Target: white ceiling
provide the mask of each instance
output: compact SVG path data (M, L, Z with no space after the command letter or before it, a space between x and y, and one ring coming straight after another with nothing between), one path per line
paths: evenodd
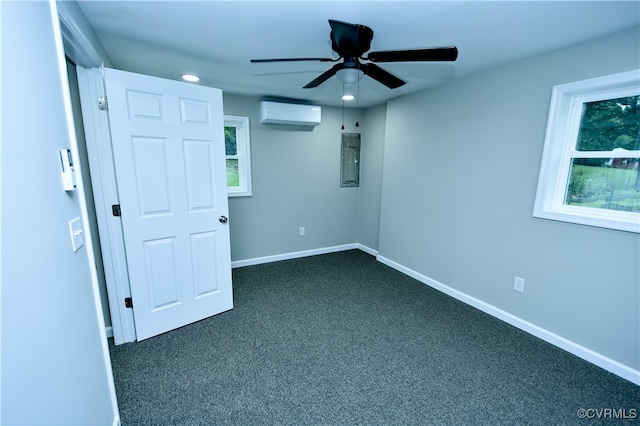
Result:
M335 76L313 90L301 88L334 64L321 62L249 63L251 58L316 57L332 57L328 18L369 26L375 31L370 51L455 46L460 50L456 63L383 63L381 67L406 81L406 85L393 90L365 76L359 83L359 107L372 106L393 98L508 63L640 25L640 1L632 1L343 1L79 1L80 6L100 39L115 68L172 79L179 79L182 73L194 73L203 78L199 84L216 87L232 93L301 100L326 105L341 105L342 84Z

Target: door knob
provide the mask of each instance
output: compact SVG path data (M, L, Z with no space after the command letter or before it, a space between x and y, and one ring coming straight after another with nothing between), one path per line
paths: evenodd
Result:
M224 224L228 222L228 218L224 215L219 217L219 222Z

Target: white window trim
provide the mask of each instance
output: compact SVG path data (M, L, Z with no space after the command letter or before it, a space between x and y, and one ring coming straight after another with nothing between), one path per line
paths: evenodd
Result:
M535 217L638 233L640 233L640 213L577 206L564 204L565 193L569 172L571 154L575 151L575 146L583 103L592 101L640 94L640 69L627 72L586 80L554 86L551 101L543 154L533 215ZM640 151L625 151L625 157L640 157Z
M231 126L236 127L236 131L237 155L233 157L238 159L239 183L239 187L227 187L228 197L252 196L251 171L250 136L249 117L224 115L224 126L227 127Z

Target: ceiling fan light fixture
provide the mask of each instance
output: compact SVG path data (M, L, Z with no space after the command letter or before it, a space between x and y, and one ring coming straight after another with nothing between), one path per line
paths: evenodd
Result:
M182 74L182 79L189 82L198 82L200 79L201 78L197 76L192 74Z
M342 100L349 101L354 100L355 98L355 96L351 94L346 94L342 96Z
M352 84L357 82L364 76L364 72L362 70L355 68L344 68L337 70L336 75L339 80L345 84Z

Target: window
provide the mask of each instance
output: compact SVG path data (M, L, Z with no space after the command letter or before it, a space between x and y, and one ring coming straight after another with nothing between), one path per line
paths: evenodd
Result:
M543 156L534 211L535 217L564 221L640 233L640 69L629 72L556 86L553 90Z
M225 145L226 161L227 188L229 197L242 196L251 196L251 174L250 151L249 122L248 117L230 116L224 115L224 122Z

